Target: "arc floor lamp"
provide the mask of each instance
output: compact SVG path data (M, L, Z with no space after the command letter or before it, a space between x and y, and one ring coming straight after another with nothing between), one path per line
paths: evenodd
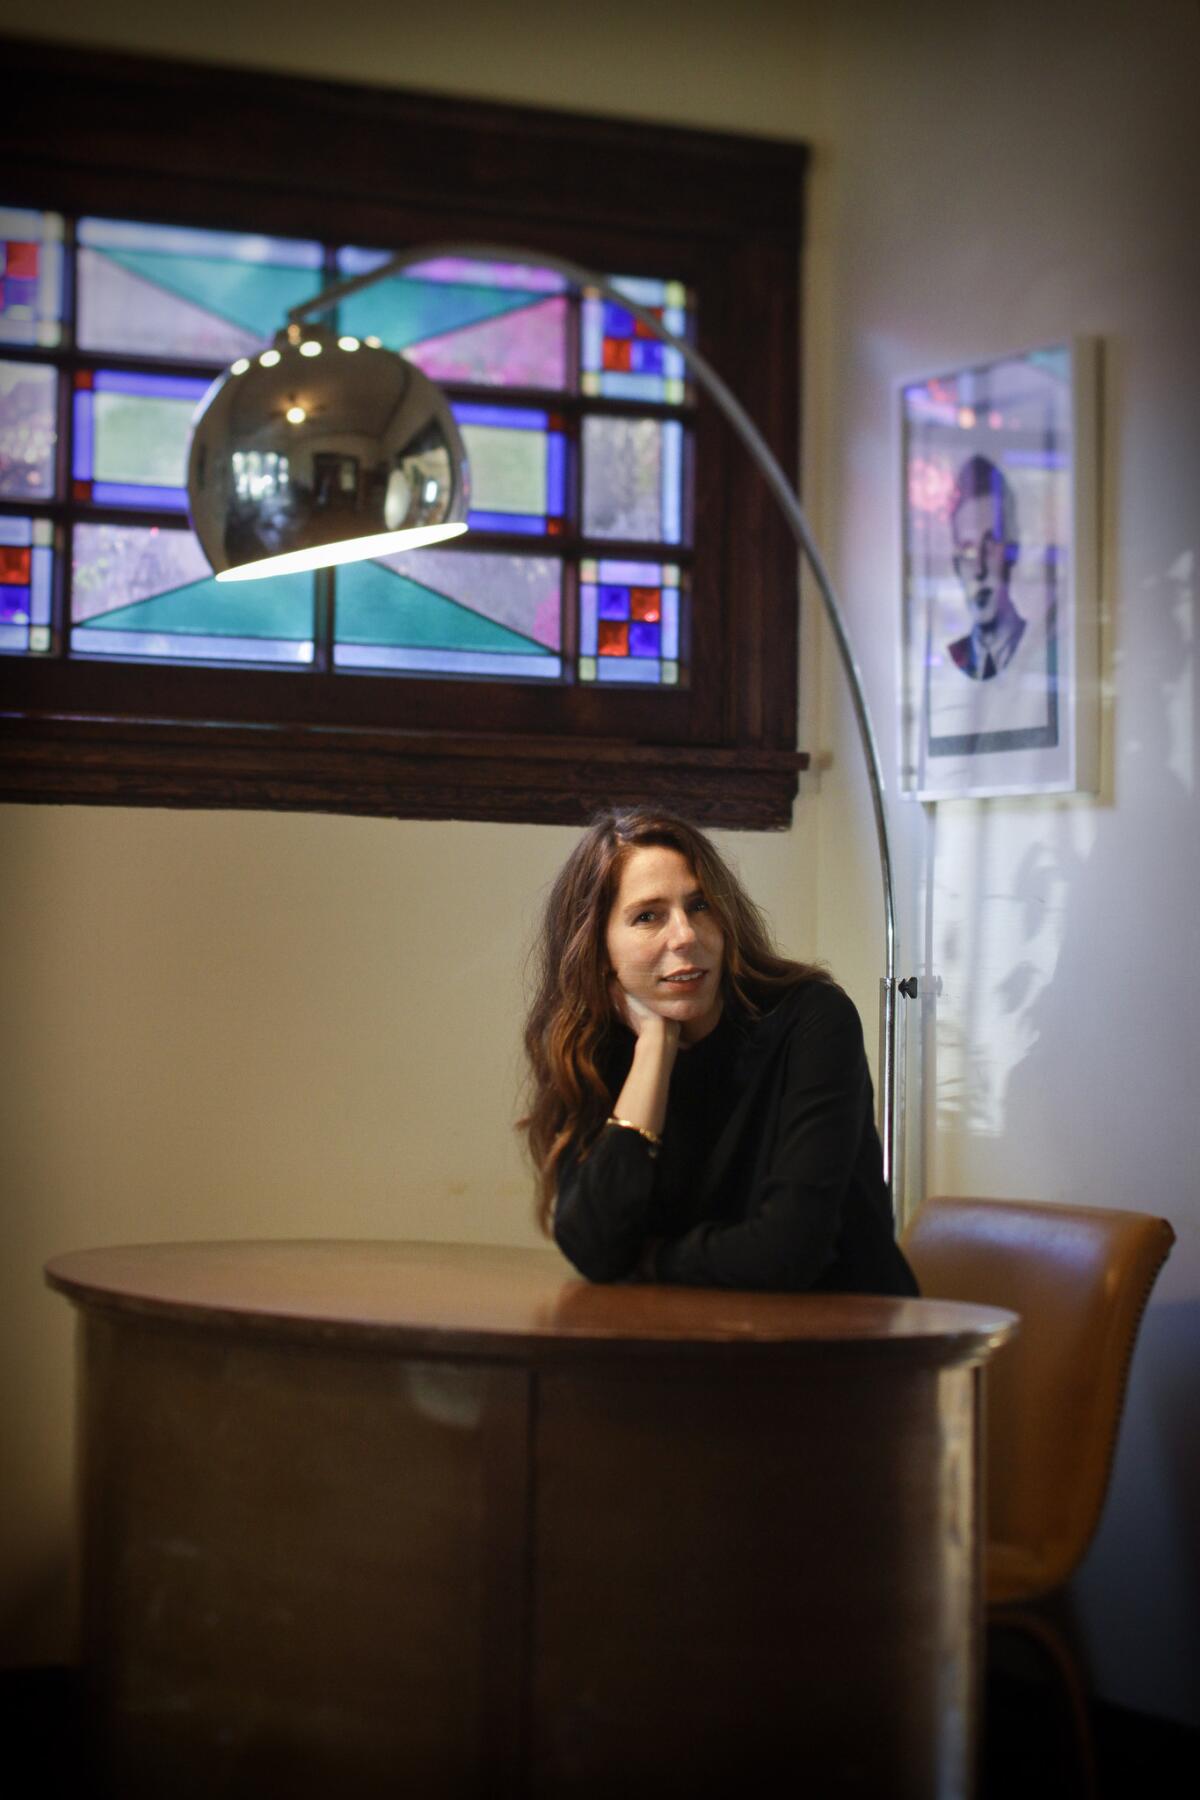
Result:
M604 277L557 255L504 246L436 244L398 253L366 273L330 286L292 310L272 345L254 358L240 358L214 385L195 420L187 486L196 533L219 581L240 581L367 558L447 540L466 531L469 484L466 459L449 404L433 382L399 354L309 322L338 302L412 266L445 257L523 262L555 271L575 287L591 289L624 307L650 334L675 351L742 441L780 506L818 586L850 690L872 799L883 891L885 967L880 989L879 1112L885 1176L898 1206L900 1182L896 1161L898 998L916 993L915 982L897 982L895 903L891 851L877 743L860 673L836 593L798 496L758 429L720 377L698 352Z

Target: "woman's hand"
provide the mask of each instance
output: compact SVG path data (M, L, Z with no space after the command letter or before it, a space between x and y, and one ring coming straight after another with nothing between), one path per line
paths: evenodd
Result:
M673 1047L678 1043L680 1028L678 1021L664 1017L649 1003L630 994L614 977L609 983L609 993L615 1014L639 1039L644 1035L656 1036L661 1035L665 1042Z
M680 1041L680 1023L657 1013L652 1004L630 994L613 977L609 990L614 1011L635 1035L634 1055L628 1075L613 1107L614 1115L661 1136L664 1126L670 1081Z

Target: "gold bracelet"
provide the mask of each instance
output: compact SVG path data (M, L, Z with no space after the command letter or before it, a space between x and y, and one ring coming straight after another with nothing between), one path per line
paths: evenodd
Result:
M644 1139L649 1147L652 1157L657 1157L662 1143L661 1137L647 1128L641 1126L630 1120L611 1115L606 1121L606 1125L613 1126L634 1131Z

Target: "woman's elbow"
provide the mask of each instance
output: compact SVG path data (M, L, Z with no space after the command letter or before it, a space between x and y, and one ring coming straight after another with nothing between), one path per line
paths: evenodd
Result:
M611 1284L621 1281L631 1274L636 1266L639 1250L636 1246L631 1254L625 1246L594 1241L572 1229L571 1222L556 1218L554 1224L554 1239L559 1249L580 1275L592 1283Z

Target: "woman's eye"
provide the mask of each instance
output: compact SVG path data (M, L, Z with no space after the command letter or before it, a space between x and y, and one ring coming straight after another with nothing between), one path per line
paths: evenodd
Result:
M636 916L634 923L652 922L655 916L653 912L649 911L645 911Z

